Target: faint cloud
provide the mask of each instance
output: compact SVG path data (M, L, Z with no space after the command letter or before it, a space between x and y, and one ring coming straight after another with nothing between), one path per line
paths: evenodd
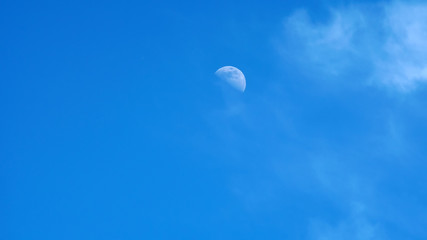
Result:
M282 52L302 65L316 71L334 76L344 76L358 71L367 74L367 82L391 86L401 91L406 92L414 89L418 84L427 82L427 34L427 3L408 3L394 2L381 5L369 4L354 5L349 7L330 10L330 19L325 22L317 22L304 10L297 11L285 20L285 35L286 45L281 47Z
M311 239L316 240L340 240L344 239L349 240L379 240L384 239L381 232L380 228L370 221L367 218L364 213L363 205L359 203L354 203L351 209L351 215L346 219L334 224L327 224L321 221L312 220L311 229Z
M384 239L384 234L380 225L375 223L371 216L373 212L373 199L377 198L376 193L376 185L374 179L370 176L361 172L361 169L358 169L354 160L339 157L335 159L330 152L327 157L317 157L312 160L312 165L313 173L316 177L319 184L335 204L340 209L341 217L337 219L313 218L309 227L311 240L339 240L343 239L354 240L375 240Z

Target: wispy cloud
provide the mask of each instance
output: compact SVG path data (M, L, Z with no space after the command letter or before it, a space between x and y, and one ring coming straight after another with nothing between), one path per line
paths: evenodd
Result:
M285 36L286 44L281 48L287 57L295 59L303 66L333 76L344 76L357 72L366 77L365 83L388 85L405 92L412 90L422 83L427 82L427 31L427 3L405 3L395 2L380 5L376 4L353 5L345 8L330 9L330 18L326 21L315 21L306 10L297 11L285 20Z
M351 213L349 217L335 224L327 224L321 221L314 220L311 225L311 230L310 234L312 240L340 240L344 239L353 240L378 240L385 239L382 232L380 228L370 221L367 218L364 213L364 206L358 203L354 203L351 209Z

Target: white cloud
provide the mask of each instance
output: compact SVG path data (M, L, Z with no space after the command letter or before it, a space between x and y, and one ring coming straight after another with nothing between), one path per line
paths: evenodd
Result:
M401 91L411 91L419 84L427 81L427 3L403 3L395 2L381 5L357 5L345 8L331 10L329 20L325 22L317 22L310 18L309 14L303 10L297 11L285 20L285 35L287 42L283 50L290 57L297 60L300 64L325 74L340 76L355 72L370 72L366 82L377 83L394 87Z

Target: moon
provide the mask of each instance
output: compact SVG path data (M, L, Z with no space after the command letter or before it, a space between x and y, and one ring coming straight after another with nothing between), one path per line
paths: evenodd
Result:
M224 80L233 87L237 90L244 92L246 87L246 80L244 74L238 68L231 66L226 66L219 68L215 73L220 79Z

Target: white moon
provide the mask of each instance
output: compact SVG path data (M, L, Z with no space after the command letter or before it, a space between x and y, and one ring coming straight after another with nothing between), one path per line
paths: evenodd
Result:
M220 68L215 72L215 73L218 77L226 81L232 86L236 89L242 92L244 92L246 87L246 82L244 74L237 68L236 68L232 66L225 66Z

